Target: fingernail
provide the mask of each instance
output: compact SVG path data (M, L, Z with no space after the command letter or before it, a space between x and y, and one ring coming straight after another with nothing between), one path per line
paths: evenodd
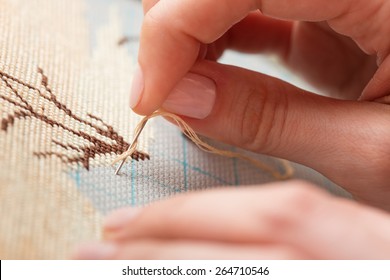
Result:
M84 260L105 260L114 258L118 250L118 249L117 245L110 243L89 243L91 244L86 244L81 246L77 249L76 250L72 257L73 259Z
M123 208L113 212L107 216L103 223L103 227L107 230L117 230L127 226L131 221L133 221L136 216L138 216L140 209L136 208Z
M173 113L197 119L205 119L211 112L214 105L216 94L216 86L213 80L201 75L190 73L188 73L179 83L170 94L164 103L162 107L166 110Z
M130 96L130 106L131 108L135 108L138 104L141 99L142 93L144 89L144 79L141 67L140 67L138 63L134 72Z

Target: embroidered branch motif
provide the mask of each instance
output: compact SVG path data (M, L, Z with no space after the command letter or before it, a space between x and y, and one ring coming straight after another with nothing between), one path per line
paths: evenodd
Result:
M41 76L41 87L38 88L28 84L4 72L0 71L0 82L6 85L9 91L0 91L0 99L1 99L14 107L14 111L6 117L1 118L0 127L0 131L6 131L13 126L16 119L23 119L27 121L32 118L34 118L51 126L59 128L70 133L75 137L81 139L86 140L87 144L74 144L64 143L57 139L52 139L52 143L64 151L64 153L55 152L51 151L47 152L34 152L34 155L40 158L57 157L63 162L69 164L81 163L85 169L89 170L90 164L90 160L101 155L115 154L120 155L129 148L129 144L124 139L113 127L103 121L102 119L91 114L87 114L86 118L82 118L74 113L64 104L59 101L49 85L49 80L42 69L38 67L38 72ZM55 119L49 117L45 112L44 108L40 109L33 108L26 98L20 92L21 87L26 88L30 91L38 95L42 100L50 103L65 114L82 125L87 129L80 130L69 127L65 124ZM136 160L143 160L150 159L149 155L140 151L136 151L131 157ZM91 129L95 130L100 137L98 137L86 133ZM80 143L76 138L73 143ZM75 156L69 155L72 152Z

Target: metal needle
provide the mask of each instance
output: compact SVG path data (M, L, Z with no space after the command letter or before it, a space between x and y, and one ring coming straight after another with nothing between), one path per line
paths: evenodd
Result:
M138 130L134 137L132 142L128 149L128 151L132 149L136 146L138 139L146 124L148 120L146 120L142 123L141 127ZM115 175L119 175L118 174L126 161L127 158L124 158L118 167L115 172ZM128 155L131 156L131 155L132 154Z

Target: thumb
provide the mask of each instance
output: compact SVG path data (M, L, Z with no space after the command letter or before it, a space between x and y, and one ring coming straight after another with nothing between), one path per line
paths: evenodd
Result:
M353 192L373 184L385 187L389 166L389 145L386 140L390 135L387 129L390 125L389 112L390 107L380 103L337 100L316 95L297 88L287 83L258 73L235 67L223 65L209 61L200 61L178 85L170 95L162 107L169 111L182 115L188 124L201 134L249 150L283 158L312 167L342 186L346 186ZM347 172L352 172L353 176L346 176Z

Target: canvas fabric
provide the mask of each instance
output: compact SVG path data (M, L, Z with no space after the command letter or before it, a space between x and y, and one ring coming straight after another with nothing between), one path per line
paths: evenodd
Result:
M24 1L0 1L0 145L1 149L0 160L0 220L0 258L66 258L71 246L80 241L99 238L101 215L77 187L76 169L91 170L103 166L111 170L110 163L116 155L124 151L139 118L128 109L127 102L134 62L126 48L117 42L124 36L114 10L108 11L110 19L107 25L101 26L96 34L92 34L86 18L87 2L75 0L42 0ZM151 133L151 128L147 128L140 139L144 146ZM95 36L93 48L90 43L91 36Z
M197 191L212 187L223 186L236 187L273 181L271 176L240 160L223 158L202 152L182 135L178 129L161 119L149 123L141 136L139 150L149 154L150 160L142 153L138 154L140 161L133 160L125 165L118 177L114 175L115 168L110 164L116 156L126 150L133 135L134 128L141 118L128 109L128 97L135 61L139 21L142 14L138 2L124 0L1 0L0 5L0 245L0 259L66 259L76 244L101 238L101 222L104 215L115 209L126 206L140 207L184 192ZM295 165L295 178L305 178L338 194L345 195L343 191L320 175L304 167ZM279 169L280 163L274 158L258 156L262 160Z

